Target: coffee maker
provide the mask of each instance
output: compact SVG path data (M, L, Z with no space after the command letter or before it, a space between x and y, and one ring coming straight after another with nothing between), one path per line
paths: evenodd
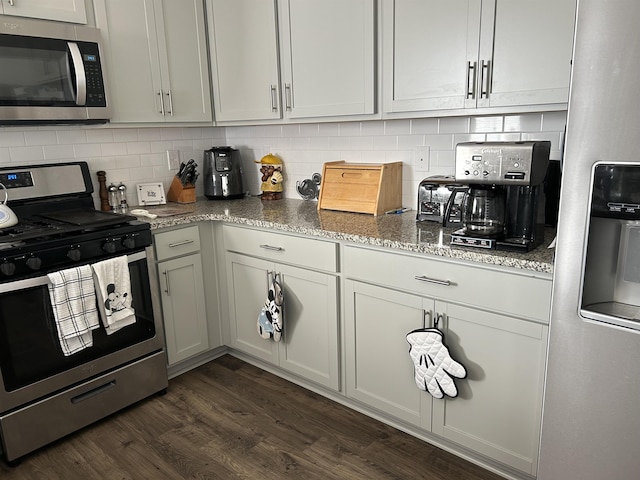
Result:
M528 252L540 244L544 236L544 194L543 183L548 168L551 143L547 141L519 141L517 142L466 142L456 145L456 181L470 185L462 205L462 219L463 227L452 234L451 244L491 249Z

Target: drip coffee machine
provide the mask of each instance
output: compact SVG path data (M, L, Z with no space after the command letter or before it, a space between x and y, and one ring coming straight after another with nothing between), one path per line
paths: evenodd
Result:
M550 141L523 141L521 142L469 142L461 143L456 146L456 181L470 185L463 200L462 213L463 227L452 234L452 244L492 249L520 251L528 251L541 244L544 234L544 195L542 186L549 163Z

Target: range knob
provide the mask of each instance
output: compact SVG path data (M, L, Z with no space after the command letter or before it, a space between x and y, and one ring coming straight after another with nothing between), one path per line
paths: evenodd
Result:
M106 240L101 248L107 253L115 253L116 251L116 245L114 241L112 240Z
M0 265L0 272L6 276L11 276L15 273L16 267L15 263L12 262L5 259Z
M31 255L26 261L26 266L32 270L39 270L42 264L42 260L38 257L34 255Z
M136 245L134 237L130 236L126 236L122 241L122 245L126 248L131 249L135 248Z
M73 261L78 261L80 260L82 255L79 246L72 246L67 253L67 257Z

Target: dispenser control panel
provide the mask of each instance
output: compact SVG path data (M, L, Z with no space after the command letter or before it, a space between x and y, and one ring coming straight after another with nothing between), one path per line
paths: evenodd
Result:
M457 182L474 184L515 185L539 185L544 179L549 161L550 141L524 141L522 142L466 142L456 145L455 163L456 171L455 177Z

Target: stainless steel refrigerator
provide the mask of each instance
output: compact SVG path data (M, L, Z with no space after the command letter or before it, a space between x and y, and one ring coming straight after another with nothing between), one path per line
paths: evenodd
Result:
M636 0L578 0L576 31L565 148L554 278L549 348L538 475L538 480L640 480L640 30L640 2Z

